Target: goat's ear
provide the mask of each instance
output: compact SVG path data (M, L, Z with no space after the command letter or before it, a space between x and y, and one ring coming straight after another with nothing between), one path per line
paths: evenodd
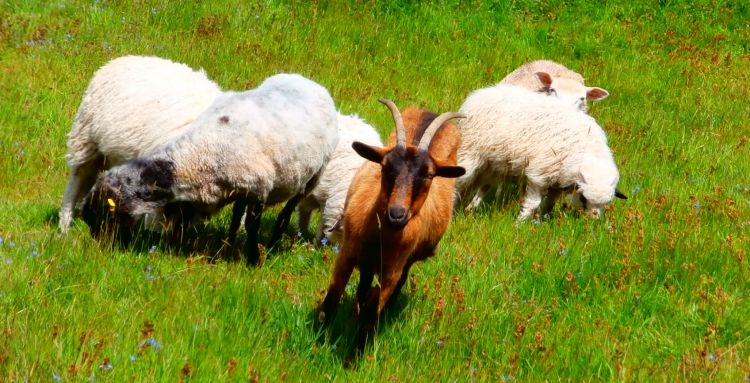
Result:
M385 148L370 146L355 140L352 144L352 148L362 157L370 161L381 164L384 157L388 150Z
M587 89L586 98L591 101L598 101L608 97L609 93L605 89L597 87L588 87Z
M435 160L435 177L452 178L457 178L463 176L466 172L465 168L458 166L450 165L443 161Z
M552 80L551 76L548 73L544 72L536 72L535 74L543 86L544 88L548 88L551 86Z
M618 189L616 189L615 192L615 197L625 200L629 199L628 198L627 196Z
M436 173L436 177L451 178L457 178L463 176L466 172L465 168L458 166L445 166L437 168Z

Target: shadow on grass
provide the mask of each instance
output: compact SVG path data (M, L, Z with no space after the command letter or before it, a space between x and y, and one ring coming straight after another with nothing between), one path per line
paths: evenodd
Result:
M403 311L408 304L409 298L402 292L393 304L385 309L379 320L375 330L366 340L364 344L360 341L363 330L359 319L354 309L354 298L348 295L342 298L335 316L329 323L323 324L318 321L319 310L317 306L308 314L312 324L312 330L317 334L316 343L319 348L324 349L329 348L345 368L357 369L362 359L373 347L374 338L383 332L402 316Z
M220 260L231 262L245 262L244 250L246 238L244 227L239 228L234 246L228 241L228 232L229 222L225 219L214 219L181 229L168 234L163 234L140 228L133 230L126 230L123 236L119 230L105 234L101 234L96 239L100 247L104 248L126 250L139 253L153 252L154 250L186 257L195 254L204 254L211 263ZM266 249L263 239L270 240L271 234L276 221L276 212L268 212L261 217L261 228L259 233L262 258L276 256L292 247L296 235L290 233L293 225L289 225L279 241L270 249ZM56 227L59 221L59 209L47 211L44 218L44 223Z

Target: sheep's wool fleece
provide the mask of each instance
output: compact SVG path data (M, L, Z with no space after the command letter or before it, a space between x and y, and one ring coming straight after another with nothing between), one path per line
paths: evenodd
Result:
M318 84L299 75L279 74L266 79L258 88L244 92L222 94L195 122L184 135L154 157L167 158L175 164L175 200L198 201L211 205L227 198L227 185L231 185L231 192L246 192L256 196L270 205L282 202L303 191L309 180L321 171L337 144L338 136L335 129L337 114L334 104L327 90Z
M589 184L605 185L613 191L619 177L612 154L607 145L606 135L594 119L582 112L571 108L543 95L515 86L499 85L472 92L459 111L469 117L459 121L462 140L458 155L459 165L466 168L467 173L458 180L459 193L464 194L478 175L489 171L494 177L509 176L524 176L529 182L550 187L569 187L578 180L580 173L592 174Z
M563 65L550 60L538 60L523 65L506 76L500 83L504 85L514 85L533 90L539 90L541 84L536 75L537 72L545 72L553 77L569 79L584 85L584 79L580 74L569 69Z
M322 175L319 184L313 189L312 193L300 202L299 208L301 225L300 229L307 230L310 212L316 209L322 209L317 240L326 232L332 229L342 216L347 193L351 181L357 171L365 161L352 148L352 143L356 141L374 146L383 146L382 140L375 129L356 115L344 115L338 114L338 128L339 140L335 150Z
M202 112L208 107L221 92L217 84L207 78L203 71L195 71L186 65L155 57L126 56L112 60L96 72L85 93L73 127L68 136L68 151L66 158L71 166L78 166L99 153L105 154L109 166L149 153L178 136Z

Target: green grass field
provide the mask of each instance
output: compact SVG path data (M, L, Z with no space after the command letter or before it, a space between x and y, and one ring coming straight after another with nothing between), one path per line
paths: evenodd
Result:
M440 1L422 4L408 2L256 2L0 0L0 382L89 381L658 381L750 381L750 90L750 5L740 1ZM216 247L201 246L179 251L154 243L124 250L95 242L80 219L67 236L58 235L57 214L66 181L66 137L86 85L96 69L112 58L127 54L156 55L202 68L226 89L249 89L270 75L284 71L301 73L328 87L343 113L358 113L386 135L393 125L389 114L375 99L388 96L401 106L416 104L438 112L457 110L470 91L496 82L525 61L542 58L555 59L585 75L588 83L609 89L611 96L590 109L607 133L621 171L620 188L631 198L616 201L603 219L591 220L565 210L539 222L516 223L518 192L489 203L473 214L458 213L433 258L415 267L395 310L386 315L374 341L359 360L349 358L355 320L350 310L356 274L329 331L319 332L313 327L314 307L322 298L335 256L333 247L313 248L293 235L260 268L215 258ZM220 234L228 225L228 210L208 223L206 233ZM276 213L270 210L264 220L265 239Z

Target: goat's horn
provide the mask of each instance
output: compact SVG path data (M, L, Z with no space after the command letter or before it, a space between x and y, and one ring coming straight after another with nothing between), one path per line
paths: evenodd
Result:
M426 151L428 149L434 135L440 127L447 121L454 118L466 118L466 116L462 114L453 112L447 112L442 114L435 118L427 128L424 133L418 145L418 150L422 150Z
M397 107L391 100L382 98L377 101L382 103L388 107L392 114L394 120L396 132L397 140L397 146L405 148L406 146L406 138L404 125L402 117Z

